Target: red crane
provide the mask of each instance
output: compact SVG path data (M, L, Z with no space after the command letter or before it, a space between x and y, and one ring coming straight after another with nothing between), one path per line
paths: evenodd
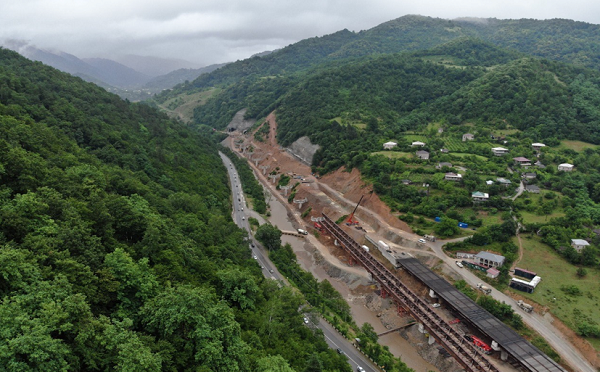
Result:
M357 221L353 220L354 216L355 213L362 200L364 197L364 195L362 195L359 201L353 211L350 215L346 223L348 226L358 225L360 223Z

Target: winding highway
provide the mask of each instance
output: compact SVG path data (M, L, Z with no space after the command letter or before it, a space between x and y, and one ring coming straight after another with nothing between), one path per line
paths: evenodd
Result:
M288 284L284 276L279 273L273 263L269 260L267 251L253 236L247 219L250 214L246 205L242 189L242 185L236 170L229 158L221 152L218 152L227 169L229 176L232 190L233 208L232 217L235 223L240 227L248 231L250 239L249 246L255 259L262 269L264 277L277 280L286 285ZM326 342L333 349L344 354L353 370L358 371L359 365L365 372L379 372L380 370L371 363L370 360L359 351L345 338L340 334L329 324L320 317L305 316L308 321L307 326L320 329L323 333Z

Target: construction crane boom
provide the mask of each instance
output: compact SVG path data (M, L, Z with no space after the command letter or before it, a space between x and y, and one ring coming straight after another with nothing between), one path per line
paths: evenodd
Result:
M353 219L356 211L361 202L364 197L364 195L363 194L352 212L349 217L347 221L347 224L350 225L357 225L358 223L358 221L354 221Z

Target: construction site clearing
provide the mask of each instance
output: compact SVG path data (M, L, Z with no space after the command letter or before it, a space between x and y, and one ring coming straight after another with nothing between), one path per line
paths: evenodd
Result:
M435 264L436 257L426 252L410 234L403 236L403 232L410 233L408 226L393 216L386 205L366 186L360 182L360 177L354 171L339 175L339 171L322 177L330 186L340 183L344 197L351 197L360 193L361 199L357 205L337 195L334 202L329 192L325 192L312 182L304 182L305 180L314 181L314 177L310 173L310 168L281 152L279 148L265 148L251 143L253 151L245 155L250 159L259 159L264 176L270 168L282 173L291 168L294 172L290 171L292 180L300 183L295 190L295 198L304 201L312 210L305 220L306 225L323 232L324 228L322 220L313 220L324 212L341 219L346 210L353 210L349 218L345 218L341 225L349 238L360 243L362 250L376 258L399 278L401 282L429 304L447 325L457 330L465 343L471 345L486 358L490 358L487 353L495 353L492 363L481 361L475 370L502 370L563 371L564 369L543 357L541 369L531 369L518 360L520 355L509 357L503 356L507 360L502 362L500 352L495 352L490 340L486 341L486 335L477 330L469 320L461 319L459 309L453 308L446 303L440 304L429 296L429 288L420 280L410 275L404 270L397 270L399 260L412 259L413 255L428 264ZM419 349L419 354L443 371L453 371L468 367L469 362L461 361L453 363L448 350L424 340L431 336L428 329L421 333L419 324L399 301L390 301L386 296L390 294L378 283L367 287L354 289L366 293L365 306L372 310L379 307L382 322L386 328L393 332L397 331ZM380 218L382 215L394 233L383 234L386 239L401 241L406 250L399 251L383 250L376 249L378 238L374 233L383 230L380 222L369 214L369 210L374 210ZM341 261L351 266L357 264L350 253L336 246L328 234L320 234L319 241L325 246ZM237 147L240 152L245 152L251 146L247 142ZM360 217L361 223L355 218L355 212ZM364 251L364 246L369 247L370 253ZM361 204L362 199L366 194L365 201ZM385 337L386 331L380 334ZM270 182L275 183L274 177Z

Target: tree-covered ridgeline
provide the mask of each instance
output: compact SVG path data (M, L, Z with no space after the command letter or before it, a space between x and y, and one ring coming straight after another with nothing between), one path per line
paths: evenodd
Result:
M147 106L128 103L96 86L0 48L0 363L6 371L268 371L274 368L284 371L302 371L316 358L326 372L348 368L345 360L329 349L323 338L304 326L297 307L304 301L299 295L264 278L250 254L244 232L230 220L231 204L225 168L217 153L217 145Z

